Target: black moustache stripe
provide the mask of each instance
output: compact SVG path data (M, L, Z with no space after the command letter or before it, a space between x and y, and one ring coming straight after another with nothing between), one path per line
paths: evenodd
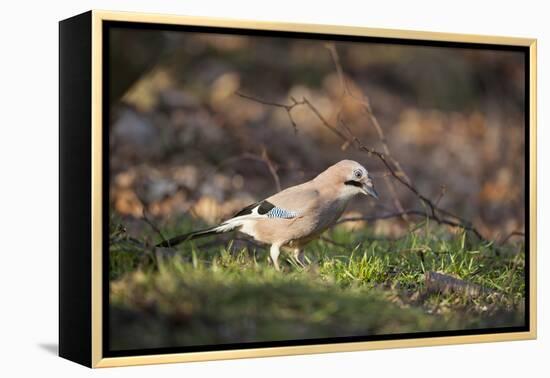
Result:
M349 180L345 182L345 185L349 185L358 187L362 188L362 184L359 182L351 180Z

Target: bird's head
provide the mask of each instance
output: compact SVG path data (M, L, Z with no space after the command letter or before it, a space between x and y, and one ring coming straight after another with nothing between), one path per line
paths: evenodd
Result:
M346 197L351 197L358 194L363 194L371 196L378 200L378 195L374 187L372 179L369 175L367 169L357 162L350 160L343 160L328 168L318 177L331 181L332 184L338 186L342 195Z

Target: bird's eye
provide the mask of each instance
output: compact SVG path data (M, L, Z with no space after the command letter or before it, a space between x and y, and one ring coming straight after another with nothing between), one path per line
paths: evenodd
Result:
M363 173L361 170L355 170L353 173L353 174L356 179L360 179L362 177Z

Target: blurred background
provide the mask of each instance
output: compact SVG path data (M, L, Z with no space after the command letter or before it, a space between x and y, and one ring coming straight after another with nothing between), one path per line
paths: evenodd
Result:
M458 48L330 41L118 28L110 28L110 123L109 127L111 224L110 235L110 339L113 350L316 338L523 325L525 292L524 253L521 236L504 246L503 239L513 231L523 231L525 190L524 57L520 52ZM434 227L418 217L411 225L399 217L366 223L344 223L307 248L310 263L304 271L288 264L281 275L269 267L265 250L231 235L196 244L187 243L172 251L148 248L161 239L218 223L244 207L284 188L309 180L340 159L354 159L365 165L373 177L381 200L356 198L345 216L378 216L402 209L424 209L416 196L391 178L378 158L355 150L322 124L321 118L347 135L342 123L365 144L381 152L385 149L373 119L365 112L362 96L366 96L392 154L418 190L441 207L471 221L489 242L470 239L461 230ZM430 270L462 284L490 288L477 295L448 292L427 280ZM299 104L288 113L285 107L306 98L318 112Z
M160 224L187 217L199 226L215 223L230 216L244 206L273 194L279 185L284 188L310 179L330 165L344 158L358 160L371 172L381 198L378 202L358 199L349 208L350 213L374 215L396 210L384 177L388 173L378 160L348 148L305 107L294 107L292 114L297 126L295 130L285 110L241 97L238 93L266 101L287 104L306 96L329 122L337 126L339 116L366 145L382 151L383 147L375 129L358 101L342 95L341 83L325 41L314 40L112 28L110 32L110 199L113 213L123 219L129 233L138 235L145 224L141 221L144 210ZM471 221L488 238L496 238L524 228L525 101L524 56L519 52L372 43L336 42L335 46L350 89L358 96L366 95L384 132L391 152L420 191L443 207ZM374 232L385 235L399 235L407 229L401 218L375 222ZM397 196L406 209L421 207L416 198L397 184Z

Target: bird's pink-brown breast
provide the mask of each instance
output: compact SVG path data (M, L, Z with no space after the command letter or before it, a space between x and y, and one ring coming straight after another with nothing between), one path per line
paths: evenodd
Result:
M345 208L347 201L331 200L327 197L323 197L323 191L319 191L316 199L308 202L308 207L299 212L297 217L290 219L263 219L256 222L254 226L254 235L255 239L261 242L271 244L277 243L285 245L291 242L298 245L303 245L312 240L318 237L340 217Z

